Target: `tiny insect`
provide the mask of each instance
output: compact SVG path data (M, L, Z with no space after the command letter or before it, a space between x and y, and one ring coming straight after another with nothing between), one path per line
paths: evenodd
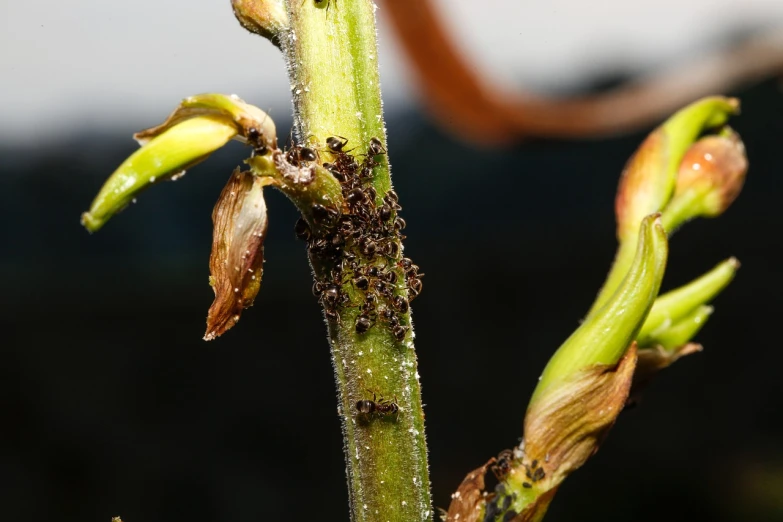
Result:
M353 283L355 287L361 290L365 290L366 291L369 287L369 282L368 278L362 275L359 275L353 279Z
M491 468L493 473L499 481L504 481L511 469L512 465L513 453L509 450L504 450L499 453L495 464Z
M366 399L357 401L356 408L359 413L366 414L370 414L377 413L382 415L393 414L397 414L399 410L399 407L396 402L397 401L396 397L391 401L387 400L382 397L378 399L375 393L373 393L373 400Z
M263 136L261 132L255 127L251 127L247 132L247 141L253 148L253 155L264 155L268 153L268 148L263 140Z
M373 137L370 141L370 146L369 144L368 152L371 156L375 156L386 153L386 149L378 138Z
M328 9L330 5L331 1L332 0L314 0L314 2L315 6L320 8L321 7L325 4L326 4L327 12L328 14ZM304 3L308 0L303 0L301 4L300 3L300 7L304 5ZM335 4L336 4L336 0L335 0Z
M408 312L409 308L409 301L402 296L394 296L393 303L394 306L399 312L404 313Z
M512 500L511 496L506 496L503 500L501 505L500 506L501 511L507 511L510 506Z
M299 151L299 156L300 160L305 161L311 162L316 160L317 158L315 151L313 149L306 147L302 147Z
M518 514L515 510L511 510L506 512L503 518L503 522L509 522L517 516Z
M362 189L357 187L353 189L348 193L346 197L346 201L349 205L354 206L358 204L363 203L367 201L367 197L365 193Z
M355 324L355 329L357 334L361 334L367 332L372 325L372 322L370 318L367 314L362 314L357 317Z
M390 206L387 204L383 204L378 211L378 216L381 221L387 221L391 218L392 214L392 210Z
M392 330L392 332L396 340L400 342L403 341L407 332L407 327L399 325L396 325Z
M314 221L318 224L329 224L335 221L339 218L339 213L336 209L324 206L316 203L312 205L311 209L313 216Z
M333 152L342 152L345 145L349 142L347 139L340 136L329 136L326 140L327 147Z

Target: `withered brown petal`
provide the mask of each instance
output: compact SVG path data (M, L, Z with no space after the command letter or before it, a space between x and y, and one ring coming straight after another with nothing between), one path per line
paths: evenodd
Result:
M616 365L596 365L588 368L541 396L531 404L525 418L525 452L527 458L539 460L545 469L546 477L541 485L549 489L557 487L568 474L583 465L589 457L595 453L625 404L628 396L637 360L637 353L635 342Z
M212 215L214 228L212 250L210 258L210 282L215 293L215 299L208 312L205 340L211 340L221 335L237 323L242 310L251 306L259 290L263 271L263 244L268 226L267 209L263 195L263 188L270 180L236 169L221 193Z
M473 522L478 521L483 512L482 508L485 502L484 491L485 483L484 478L487 472L488 467L497 460L493 457L482 466L470 472L465 478L458 488L456 492L452 494L452 499L445 520L447 522Z

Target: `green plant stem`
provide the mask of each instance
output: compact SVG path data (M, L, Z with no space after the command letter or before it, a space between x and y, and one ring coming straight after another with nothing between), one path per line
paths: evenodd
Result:
M354 323L358 314L357 295L349 283L342 288L351 298L351 303L339 309L339 321L327 321L333 366L337 383L345 446L351 512L353 522L432 520L424 424L410 314L403 314L402 323L411 326L404 340L396 341L389 328L376 324L365 334L356 334ZM373 136L386 143L378 73L374 4L368 0L328 0L316 4L315 0L289 0L287 4L290 26L280 40L287 63L294 103L294 126L298 137L320 151L322 163L329 154L324 145L328 136L340 136L348 140L346 147L361 161ZM358 414L356 401L373 398L373 393L396 402L401 410L396 415ZM383 154L373 172L372 184L376 190L378 203L391 186L388 156ZM311 261L316 277L324 278L330 269L311 255ZM402 269L396 268L398 275L396 294L404 295L406 291ZM360 256L361 263L370 263Z

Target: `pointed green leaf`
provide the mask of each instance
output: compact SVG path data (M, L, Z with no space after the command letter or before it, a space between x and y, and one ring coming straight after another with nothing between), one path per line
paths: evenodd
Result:
M739 262L733 257L719 264L713 269L690 283L664 294L657 298L637 337L640 346L647 346L656 344L656 339L669 328L690 316L699 308L708 303L730 283L739 267Z
M112 216L126 207L137 194L154 183L182 174L185 169L205 159L208 155L224 145L237 134L237 127L223 119L212 116L200 116L179 123L155 137L125 160L106 182L91 205L89 211L82 215L82 223L91 233L99 230Z
M577 372L597 364L612 365L619 360L634 340L658 293L665 269L668 252L667 239L657 214L643 219L635 258L624 280L604 306L589 317L582 324L563 344L552 357L544 370L531 400L531 406L548 389L567 379Z
M135 134L134 138L143 146L123 162L106 182L92 204L90 210L82 215L82 223L91 233L100 229L108 219L128 205L137 194L152 184L164 179L174 179L184 173L185 169L201 161L235 137L253 147L257 156L264 156L277 149L276 125L265 112L245 102L235 95L208 93L185 98L163 123Z
M692 340L695 335L699 332L706 322L713 311L713 307L704 305L698 307L694 310L669 327L659 332L652 339L650 345L661 346L664 350L669 351L682 347Z

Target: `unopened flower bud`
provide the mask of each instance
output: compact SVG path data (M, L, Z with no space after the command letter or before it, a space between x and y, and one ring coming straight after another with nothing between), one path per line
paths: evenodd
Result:
M724 125L730 115L738 111L738 103L736 99L720 97L709 97L698 101L680 110L649 135L625 166L618 189L615 206L618 238L621 243L629 239L635 240L639 225L645 216L662 210L669 201L675 188L678 169L684 155L693 142L704 130Z
M627 163L621 178L615 203L619 247L611 270L588 315L592 315L606 303L625 276L634 256L639 225L645 216L662 211L670 201L675 189L678 169L687 150L704 131L724 125L730 115L737 112L739 105L737 99L721 97L707 97L682 109L651 133Z
M691 146L680 165L674 196L663 211L662 218L665 227L670 233L683 223L695 217L716 217L723 213L739 195L745 180L748 164L744 146L740 138L735 132L728 130L724 134L704 137Z
M232 5L236 18L245 29L269 39L274 45L279 46L279 34L288 27L288 17L283 0L232 0Z

